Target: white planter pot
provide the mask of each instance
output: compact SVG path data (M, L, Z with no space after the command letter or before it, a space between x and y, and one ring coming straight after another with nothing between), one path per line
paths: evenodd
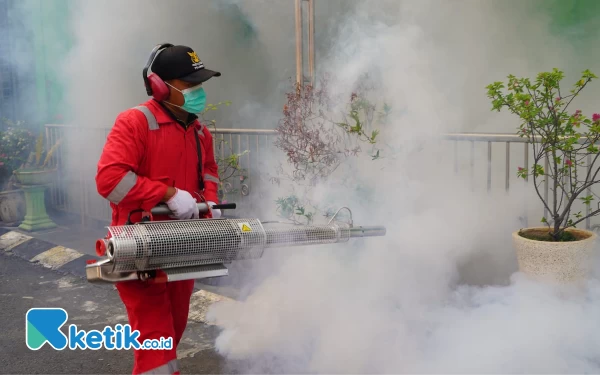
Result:
M583 239L577 241L563 242L552 242L531 240L523 237L517 231L512 234L513 242L515 247L520 271L536 280L564 283L579 282L588 278L591 266L595 243L597 239L596 233L584 230L570 228L566 230ZM534 230L549 230L545 228L528 228L521 231L526 232Z
M9 191L4 191L0 192L0 221L4 225L13 225L21 222L25 215L25 202L22 190L13 190Z

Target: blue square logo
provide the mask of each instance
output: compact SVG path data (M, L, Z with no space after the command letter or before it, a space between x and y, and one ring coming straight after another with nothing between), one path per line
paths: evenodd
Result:
M47 343L56 350L62 350L66 348L68 344L68 339L66 335L62 333L60 329L68 320L68 314L63 308L31 308L26 315L26 343L28 348L32 350L38 350Z

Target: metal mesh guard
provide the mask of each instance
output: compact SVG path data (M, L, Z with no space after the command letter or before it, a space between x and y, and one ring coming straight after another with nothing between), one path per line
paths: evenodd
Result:
M275 227L268 226L265 230L267 239L267 247L292 246L296 246L322 244L329 244L348 241L350 237L350 225L343 223L337 223L329 225L290 225Z
M155 222L144 224L109 227L113 249L111 256L115 264L115 271L126 271L163 269L210 264L230 263L233 259L253 259L261 257L267 242L267 237L263 227L258 219L232 219L216 220L202 220Z

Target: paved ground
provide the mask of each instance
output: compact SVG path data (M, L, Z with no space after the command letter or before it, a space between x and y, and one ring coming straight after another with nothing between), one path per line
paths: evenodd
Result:
M90 374L94 373L119 374L130 374L132 366L132 352L99 350L57 351L45 346L37 351L30 351L25 344L25 315L28 309L34 307L62 307L69 313L69 323L75 323L82 329L100 329L107 325L126 323L126 316L115 290L110 286L98 286L90 284L78 277L62 274L32 263L9 252L0 252L0 300L2 304L0 311L0 327L2 331L0 338L0 373L21 374L41 373L46 374ZM183 373L232 373L231 369L213 349L213 344L218 328L191 320L179 350Z
M53 229L37 231L29 234L41 240L60 245L68 248L75 249L84 254L91 255L95 255L95 243L98 238L102 238L108 233L105 227L109 223L105 223L89 220L86 226L82 226L81 222L77 218L68 216L67 214L54 213L50 218L59 226ZM8 227L4 226L4 228L18 231L17 227Z

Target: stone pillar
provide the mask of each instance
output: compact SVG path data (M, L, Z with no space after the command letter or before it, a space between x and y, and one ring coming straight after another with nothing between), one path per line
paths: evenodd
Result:
M29 186L23 185L22 188L24 192L26 205L26 214L23 221L18 228L28 231L35 231L56 228L57 226L49 217L46 211L45 202L45 193L46 185L31 185Z

